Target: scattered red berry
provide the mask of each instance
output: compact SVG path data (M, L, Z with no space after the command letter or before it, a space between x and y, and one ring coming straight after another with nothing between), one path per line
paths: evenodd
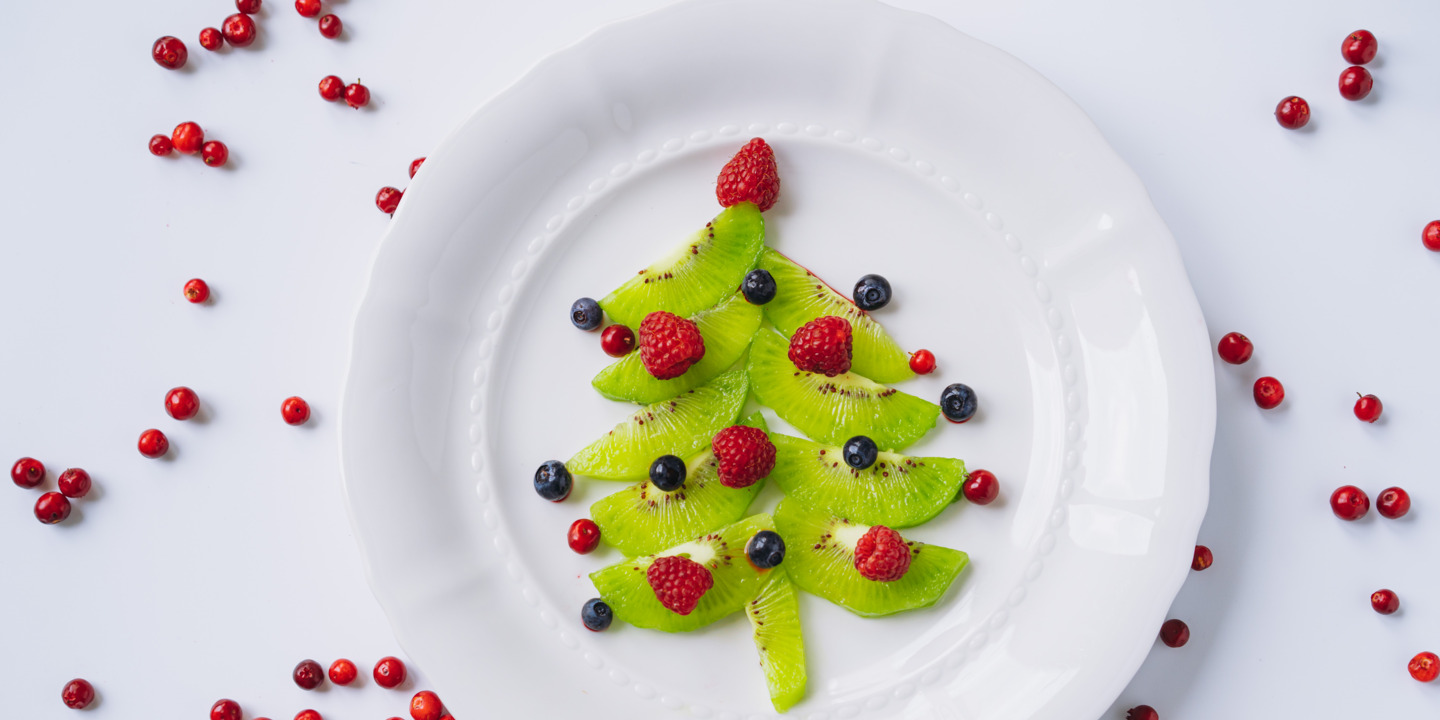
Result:
M294 426L306 423L310 417L311 412L308 402L297 396L285 399L282 403L282 417L287 424Z
M899 532L882 525L876 525L871 527L857 542L854 553L854 563L857 570L863 577L874 581L887 582L899 580L905 575L911 565L911 549Z
M1432 251L1440 251L1440 220L1432 221L1426 225L1422 233L1422 241L1425 247Z
M1381 415L1383 408L1381 401L1377 396L1371 394L1359 397L1354 406L1353 410L1356 417L1362 421L1370 423L1374 423Z
M199 38L199 44L205 49L212 51L218 51L223 45L224 41L224 37L219 29L211 27L207 27L200 31Z
M340 686L347 686L358 677L358 670L356 666L352 661L342 658L333 662L329 669L328 674L331 681Z
M173 152L174 146L170 137L162 134L155 134L150 140L148 146L151 153L158 157L168 156Z
M1308 103L1304 99L1297 96L1290 96L1281 100L1275 110L1275 117L1281 126L1288 129L1299 129L1308 124L1310 117L1310 109Z
M327 38L334 38L340 35L343 29L343 25L339 17L333 14L326 14L319 19L318 26L320 33Z
M695 608L702 596L713 587L713 578L709 570L701 564L682 556L662 556L654 561L647 570L646 578L657 598L664 607L680 615L689 615Z
M239 11L248 15L253 15L258 13L262 4L262 0L236 0L236 6Z
M330 75L325 77L319 82L318 87L319 93L322 98L328 101L335 101L340 99L343 95L345 86L344 81L339 77L334 75Z
M1375 37L1370 31L1361 29L1352 33L1342 42L1342 57L1348 62L1354 65L1365 65L1375 58L1378 49L1378 42Z
M55 524L64 520L70 515L71 507L70 500L60 493L54 491L45 493L38 498L34 508L34 514L39 521L45 524Z
M717 476L722 485L733 488L746 488L768 476L774 468L776 460L776 449L765 431L748 426L738 425L722 429L712 439L712 448L717 464Z
M1398 595L1391 590L1387 589L1383 589L1373 592L1370 598L1372 607L1377 613L1384 615L1391 615L1398 611L1399 607L1399 602Z
M1342 71L1338 83L1340 95L1345 99L1353 101L1360 101L1369 95L1373 87L1373 79L1371 75L1364 67L1353 66Z
M201 127L196 123L187 121L176 126L171 137L174 149L186 154L194 154L200 151L204 141L204 133Z
M387 186L381 188L377 193L375 199L376 206L383 212L387 214L393 214L396 210L403 196L403 191L393 187Z
M62 700L67 707L74 709L85 709L93 702L95 695L94 687L85 679L75 678L65 685L62 691Z
M434 692L426 690L415 693L410 704L410 713L413 720L440 720L443 713L443 706L439 698Z
M182 40L172 36L163 36L156 40L152 48L152 58L160 65L169 69L179 69L185 65L188 57L188 51Z
M570 549L579 554L587 554L595 550L599 543L601 536L601 532L598 526L592 519L582 518L573 522L568 531L567 539Z
M201 155L205 164L209 166L216 167L225 165L228 159L228 147L223 143L219 141L210 141L203 144Z
M999 489L998 481L995 475L988 470L978 469L970 472L968 477L962 486L962 491L966 499L976 505L988 505L998 497Z
M638 328L637 338L643 364L648 372L654 377L661 380L672 379L683 374L695 363L700 361L705 353L704 341L695 323L668 312L658 311L647 314Z
M1280 405L1286 394L1280 381L1273 377L1267 376L1258 379L1254 384L1253 393L1256 404L1263 409L1272 409Z
M1170 648L1177 648L1184 646L1189 641L1190 633L1187 624L1178 619L1169 619L1162 625L1159 636L1161 641Z
M622 357L629 354L635 347L635 335L631 329L623 325L611 325L602 330L601 339L602 350L611 357Z
M32 488L37 486L43 481L45 474L45 467L40 461L27 457L21 457L12 467L11 476L14 483L18 486L24 488Z
M822 316L800 327L790 339L788 354L790 360L802 371L823 374L830 378L848 372L851 366L853 351L853 331L849 321L837 316Z
M314 17L320 13L321 9L321 0L295 0L295 8L300 15L307 18Z
M70 468L61 473L58 479L58 491L67 498L79 499L88 494L92 487L92 479L85 470L78 468Z
M138 442L138 448L141 454L148 458L158 458L164 456L168 451L169 447L168 438L159 429L149 429L141 433Z
M1440 675L1440 657L1430 652L1422 652L1413 657L1408 666L1409 673L1415 680L1428 683L1436 679L1437 675Z
M1376 508L1380 515L1388 519L1397 519L1407 514L1411 506L1411 498L1404 489L1397 487L1383 489L1377 497Z
M1210 567L1213 563L1213 553L1207 546L1201 545L1196 545L1192 562L1192 570L1197 571L1202 571Z
M409 177L413 178L426 159L425 157L420 157L411 162L409 169Z
M210 290L207 283L201 279L196 278L187 281L182 290L183 294L187 301L197 304L206 302L210 296Z
M1126 720L1159 720L1159 714L1155 709L1147 705L1140 705L1132 708L1127 712Z
M404 682L406 675L406 668L402 661L392 656L387 656L376 663L372 674L376 683L385 688L395 688Z
M1249 360L1253 353L1253 343L1244 335L1237 332L1231 332L1222 337L1217 346L1217 352L1222 360L1231 364L1242 364Z
M1354 521L1363 517L1368 513L1370 506L1370 501L1367 495L1360 489L1352 485L1347 485L1336 489L1332 494L1330 501L1333 513L1339 518L1348 521Z
M761 211L771 209L778 196L780 182L773 151L762 138L754 138L724 165L717 179L717 199L724 208L746 201L755 203Z
M221 31L225 39L232 45L236 47L246 47L253 43L257 34L257 28L253 19L248 15L241 13L229 15L222 23Z
M929 374L935 370L936 364L935 358L932 352L925 349L921 349L911 354L909 361L909 366L912 372L921 375Z
M241 720L242 713L241 708L238 703L229 699L221 699L212 706L210 713L210 720Z
M312 709L306 709L299 712L295 715L294 720L323 720L321 713Z
M357 82L346 86L344 90L344 98L346 103L352 108L358 109L368 104L370 99L370 92L366 86Z
M312 659L305 659L296 665L292 672L292 678L296 685L305 690L312 690L320 686L324 680L324 671L318 662Z

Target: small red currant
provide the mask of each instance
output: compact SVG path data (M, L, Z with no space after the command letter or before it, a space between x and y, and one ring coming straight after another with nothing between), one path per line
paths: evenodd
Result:
M1379 514L1388 519L1397 519L1403 517L1409 512L1411 505L1411 498L1404 489L1397 487L1390 487L1381 491L1376 500L1376 509Z
M1261 409L1272 409L1280 405L1286 395L1283 386L1279 380L1273 377L1266 376L1258 379L1255 383L1253 389L1254 400Z
M1340 95L1345 99L1353 101L1360 101L1369 95L1373 87L1373 79L1371 75L1364 67L1352 66L1341 72L1338 83Z
M346 86L344 92L344 97L347 104L351 107L357 109L368 104L370 100L370 92L366 86L357 82Z
M635 335L631 329L623 325L611 325L602 330L601 339L602 350L611 357L622 357L630 353L635 348Z
M1190 632L1187 624L1178 619L1169 619L1162 625L1159 636L1162 642L1169 647L1176 648L1184 646L1190 638Z
M210 296L210 289L205 281L198 278L187 281L182 290L183 294L187 301L197 304L206 302Z
M61 473L58 479L58 488L60 493L69 498L78 499L84 497L92 488L92 479L85 470L78 468L70 468Z
M355 680L358 676L358 670L356 666L351 660L341 658L333 662L328 671L328 675L335 684L343 686L347 686Z
M416 173L427 159L424 157L420 157L411 162L409 169L409 176L413 179Z
M201 155L205 164L209 166L216 167L225 165L228 159L228 149L226 145L219 141L210 141L203 144Z
M1221 359L1230 364L1242 364L1249 360L1253 353L1253 343L1244 335L1237 332L1231 332L1222 337L1217 346L1217 351Z
M1289 96L1280 101L1275 110L1275 117L1281 126L1288 129L1301 129L1310 121L1310 109L1308 103L1304 99L1297 96Z
M1354 65L1364 65L1373 60L1378 50L1378 42L1375 37L1370 31L1361 29L1351 33L1342 43L1342 57L1348 62Z
M295 0L295 8L300 15L307 18L314 17L320 13L321 9L321 0Z
M344 28L340 18L333 14L326 14L319 19L318 26L320 33L327 38L335 38L339 36Z
M1368 513L1370 506L1370 501L1367 495L1360 489L1352 485L1347 485L1336 489L1332 494L1330 501L1333 513L1339 518L1348 521L1354 521L1363 517Z
M1131 708L1127 713L1126 720L1159 720L1158 712L1148 705L1141 705Z
M1422 652L1413 657L1408 666L1409 673L1415 680L1428 683L1436 679L1437 675L1440 675L1440 657L1430 652Z
M425 690L414 694L410 704L410 713L413 720L440 720L443 712L443 706L437 695L431 691Z
M236 0L236 6L239 11L248 15L254 15L258 13L262 4L262 0Z
M1440 251L1440 220L1432 221L1426 225L1422 233L1422 242L1426 248L1432 251Z
M293 396L282 401L282 417L287 424L292 425L301 425L307 422L310 417L311 412L307 401L297 396Z
M406 675L406 668L402 661L392 656L388 656L378 661L373 670L373 677L376 683L385 688L395 688L404 682Z
M194 154L200 151L204 141L204 133L202 129L197 123L187 121L176 126L171 137L174 149L185 154Z
M188 51L182 40L172 36L163 36L156 40L152 47L152 58L163 67L170 69L179 69L185 65L188 57Z
M229 15L222 23L221 30L224 37L234 47L246 47L253 43L257 34L257 28L253 19L248 15L240 13Z
M80 678L75 678L65 685L62 691L62 700L67 707L74 709L84 709L92 703L95 697L95 691L90 682Z
M1192 570L1197 571L1202 571L1210 567L1213 563L1213 552L1206 546L1196 544L1192 561Z
M319 92L322 98L328 101L335 101L340 99L344 92L345 83L340 77L334 75L330 75L323 78L319 83Z
M912 371L917 374L922 375L928 374L934 371L936 367L936 361L932 352L926 349L922 349L911 354L909 361L909 366Z
M34 514L39 521L45 524L53 524L61 522L67 518L71 511L71 505L69 499L59 492L46 492L38 498L34 508Z
M224 41L224 37L219 29L211 27L206 27L199 33L199 44L205 49L212 51L218 51L223 45Z
M211 709L210 714L210 720L241 720L242 712L241 708L237 702L229 699L222 699L215 702Z
M24 488L33 488L37 486L43 481L45 474L45 467L40 461L27 457L21 457L12 467L11 476L14 483L18 486Z
M588 518L582 518L573 522L569 529L567 538L570 549L579 554L587 554L595 550L599 543L601 536L600 530L595 522Z
M143 456L154 459L164 456L168 452L169 446L168 439L159 429L148 429L141 434L138 441L138 449Z
M398 207L398 205L403 196L403 191L393 187L386 186L379 190L375 198L375 204L381 211L387 214L393 214Z
M962 491L966 499L977 505L988 505L998 497L999 489L998 481L995 475L987 470L977 469L970 472L968 477L962 487Z
M1370 597L1372 608L1378 613L1384 615L1391 615L1398 611L1400 603L1397 595L1392 590L1386 589L1382 589L1374 592Z
M1362 421L1370 423L1374 423L1381 415L1383 409L1383 405L1378 397L1372 394L1360 396L1357 392L1358 399L1354 405L1353 410L1356 417Z
M319 663L312 659L305 659L296 665L292 672L292 679L298 687L307 690L312 690L320 686L324 682L325 673Z
M165 396L165 411L174 419L183 421L191 419L198 413L199 403L197 394L188 387L181 386L171 389Z
M172 140L169 136L161 134L155 134L150 140L148 146L151 153L156 156L161 157L169 155L173 152L174 148Z
M323 716L318 711L311 709L306 709L296 713L294 720L323 720Z

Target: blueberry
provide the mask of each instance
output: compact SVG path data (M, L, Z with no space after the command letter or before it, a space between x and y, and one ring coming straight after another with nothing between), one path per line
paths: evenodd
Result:
M761 569L770 569L780 565L784 559L785 551L785 544L780 535L773 531L763 530L755 534L748 542L745 549L748 557L754 566Z
M592 598L584 603L581 612L582 622L587 629L597 632L604 631L611 625L613 618L613 612L609 605L599 598Z
M773 300L776 294L776 284L773 277L769 271L762 269L756 269L746 275L741 286L742 292L748 302L757 305L763 305Z
M866 436L861 435L850 438L844 445L842 451L843 458L848 465L858 470L863 470L869 468L876 462L878 455L878 449L874 441Z
M565 500L571 492L573 485L572 476L563 463L555 460L544 462L537 470L534 477L534 483L536 491L542 498L556 503Z
M978 399L973 389L963 383L955 383L946 387L941 393L940 404L943 413L948 420L955 423L963 423L971 419L977 411Z
M596 329L602 324L603 314L597 302L589 297L582 297L574 302L570 310L570 317L573 324L579 329L588 331Z
M888 304L891 299L891 287L889 283L884 277L877 274L867 274L856 283L853 295L854 302L860 309L868 311L877 310Z
M649 475L651 483L657 488L666 492L671 492L677 490L683 485L686 478L687 469L685 463L679 458L673 455L665 455L655 459L650 468Z

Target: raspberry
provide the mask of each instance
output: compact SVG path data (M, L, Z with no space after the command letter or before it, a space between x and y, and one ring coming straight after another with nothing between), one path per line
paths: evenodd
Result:
M668 312L658 311L648 314L642 321L638 330L638 345L645 368L653 376L660 380L672 379L685 373L691 365L701 360L705 353L704 341L695 323Z
M718 464L718 478L723 486L735 488L748 487L769 474L774 468L776 457L776 448L762 429L745 426L733 426L717 432L712 441L712 448Z
M791 338L788 354L789 358L800 370L823 374L830 378L848 372L851 366L852 354L852 329L849 321L837 316L823 316L800 327Z
M855 550L855 566L861 575L868 579L883 582L895 581L901 579L909 569L911 561L911 551L909 546L899 533L885 526L878 525L870 528L858 541Z
M702 564L681 556L664 556L655 560L647 571L647 579L661 604L680 615L687 615L693 611L701 598L713 585L713 579L709 570Z
M754 202L761 211L769 210L775 203L778 196L780 183L773 151L763 139L756 137L745 145L722 169L717 180L717 198L723 207L729 207L743 201Z

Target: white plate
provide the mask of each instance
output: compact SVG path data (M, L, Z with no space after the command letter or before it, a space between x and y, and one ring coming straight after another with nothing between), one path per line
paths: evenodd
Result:
M982 408L975 422L934 429L912 452L957 456L998 473L1003 500L983 509L960 504L908 535L970 552L973 564L936 607L885 619L862 620L809 595L801 601L811 674L808 698L791 713L799 717L1091 718L1101 714L1140 665L1185 574L1206 500L1215 402L1207 332L1171 237L1136 179L1073 102L1019 61L935 21L862 0L690 2L603 29L542 63L466 121L431 157L415 179L380 250L357 322L342 415L342 448L347 499L374 588L407 652L424 667L458 718L772 715L745 621L738 616L701 632L674 636L622 627L596 635L580 626L578 608L594 592L584 574L619 558L612 550L577 557L561 539L570 522L618 484L585 482L565 504L543 503L530 487L534 467L548 458L564 459L627 414L626 407L598 398L587 382L607 361L594 334L576 332L565 317L574 297L603 295L718 211L712 187L718 168L749 136L766 136L777 150L783 183L781 204L767 214L768 240L841 288L868 271L889 277L898 299L878 316L904 347L933 349L941 370L903 388L932 399L950 381L977 387ZM768 489L756 511L776 501Z

